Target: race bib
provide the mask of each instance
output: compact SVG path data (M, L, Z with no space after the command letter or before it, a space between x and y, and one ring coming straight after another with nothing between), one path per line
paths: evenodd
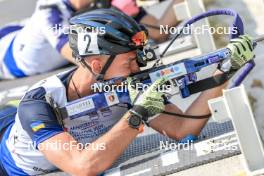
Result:
M78 34L78 47L79 55L84 56L82 55L87 55L100 54L97 41L97 35L99 35L95 32L82 32Z
M110 130L127 111L127 107L120 107L116 106L118 107L111 107L100 109L100 110L87 113L83 114L83 116L81 112L79 117L72 118L68 118L64 119L64 129L71 134L74 138L76 140L80 143L84 144L91 143Z

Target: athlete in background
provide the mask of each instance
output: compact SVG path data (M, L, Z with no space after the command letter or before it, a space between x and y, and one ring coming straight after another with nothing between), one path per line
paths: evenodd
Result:
M62 29L69 26L68 20L75 11L87 6L90 1L82 0L38 0L35 10L33 14L24 27L20 26L9 26L0 30L0 79L8 79L19 78L42 73L50 71L68 64L68 61L63 58L67 58L70 62L72 57L70 53L68 45L68 36L61 30L55 30L60 28Z
M68 43L67 29L69 28L68 20L75 12L91 6L93 2L92 0L39 0L32 16L24 27L20 26L10 26L0 29L0 79L9 79L20 78L32 75L48 72L66 65L70 62L74 63L75 62L72 58L71 50ZM146 24L156 24L154 25L166 24L170 26L175 26L178 22L173 12L172 8L166 12L164 16L159 20L148 14L146 12L143 8L139 8L133 0L114 0L112 1L105 1L101 7L109 7L113 6L131 16L133 16L136 21ZM158 30L153 28L149 28L149 33L150 37L157 41L161 41L167 38L166 34L160 35ZM183 0L174 0L173 3L177 3Z
M138 1L134 0L98 0L94 1L90 4L90 8L96 9L97 8L107 8L114 7L120 10L126 14L133 17L136 21L142 24L146 25L147 29L148 29L149 37L157 42L161 42L166 40L168 36L168 35L163 33L161 34L159 29L160 25L167 25L170 27L176 26L180 21L176 18L176 16L174 12L173 5L179 3L184 2L184 0L172 0L168 6L168 7L163 15L160 19L155 18L154 16L150 14L143 8L138 6L136 2ZM165 1L163 0L159 0L159 2ZM148 27L150 26L155 26L153 27ZM156 12L159 13L161 12Z

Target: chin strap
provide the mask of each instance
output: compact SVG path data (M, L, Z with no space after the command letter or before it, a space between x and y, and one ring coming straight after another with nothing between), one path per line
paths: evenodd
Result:
M96 75L92 70L90 66L86 63L84 59L78 58L77 61L78 61L86 68L95 76L96 76L96 80L98 81L102 81L104 80L104 76L108 68L109 68L116 56L117 55L110 55L110 56L106 63L102 69L99 75Z
M96 80L99 81L103 81L104 80L104 76L108 68L109 68L116 56L117 55L110 55L110 56L106 63L102 69L100 73L97 77Z
M81 59L80 61L82 65L86 68L94 75L95 75L90 66L86 63L84 59Z

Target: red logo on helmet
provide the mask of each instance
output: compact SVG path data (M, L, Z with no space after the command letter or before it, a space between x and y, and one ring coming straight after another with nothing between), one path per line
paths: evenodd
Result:
M146 33L143 31L139 31L141 32L136 33L132 38L133 43L137 46L143 46L147 44L147 39L148 41Z

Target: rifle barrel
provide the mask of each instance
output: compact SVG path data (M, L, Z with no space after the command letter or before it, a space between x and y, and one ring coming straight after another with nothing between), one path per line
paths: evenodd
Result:
M264 40L264 34L262 35L260 35L254 39L254 42L260 42Z

